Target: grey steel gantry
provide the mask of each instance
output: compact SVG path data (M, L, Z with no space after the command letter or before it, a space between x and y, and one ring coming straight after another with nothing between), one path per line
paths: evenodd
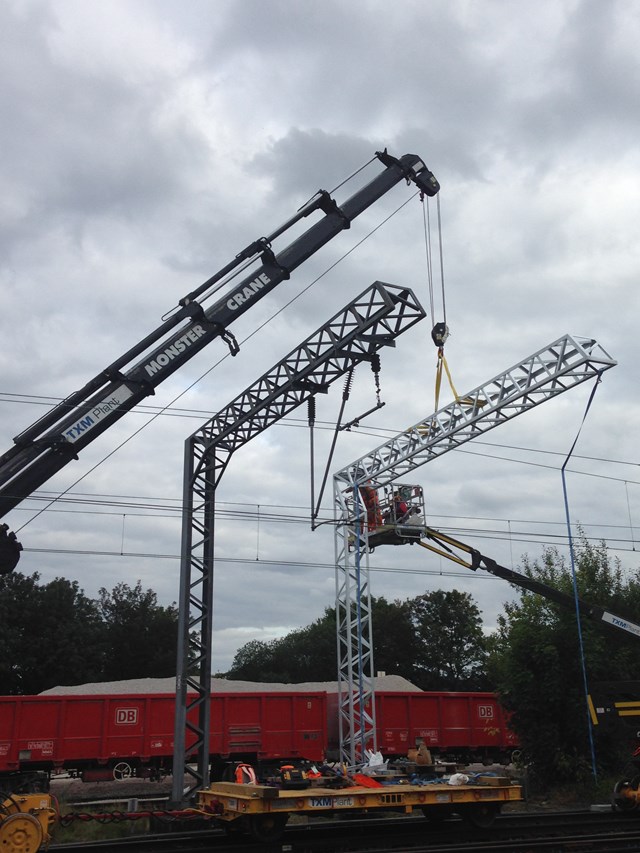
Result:
M210 707L212 647L215 493L221 477L235 451L317 393L327 393L330 384L362 362L370 362L382 347L395 345L394 340L426 315L411 289L377 281L186 440L183 492L183 515L173 780L172 798L175 803L186 802L198 787L206 787L209 781ZM194 782L184 790L185 777Z
M578 338L565 335L472 391L425 418L334 475L336 574L336 606L340 701L341 759L351 767L364 761L365 749L377 749L373 651L369 579L369 552L379 534L370 532L361 489L370 479L376 489L399 479L408 472L583 382L595 377L617 364L595 340Z

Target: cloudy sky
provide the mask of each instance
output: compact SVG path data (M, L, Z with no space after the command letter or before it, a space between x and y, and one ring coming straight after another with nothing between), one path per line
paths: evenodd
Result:
M640 15L634 0L482 0L351 0L104 0L5 0L0 6L2 120L0 127L1 452L10 447L14 436L149 333L185 294L216 272L252 241L273 231L320 187L331 191L381 149L420 155L441 182L442 246L447 321L452 332L445 351L457 391L471 390L564 334L593 337L620 363L603 376L568 469L571 520L597 541L604 537L626 572L637 571L640 533L638 354L640 177L639 62ZM233 325L242 350L233 360L221 340L214 342L7 518L25 545L20 571L76 580L89 596L122 581L154 588L163 604L177 600L184 439L375 280L409 286L429 308L422 205L402 183ZM214 666L225 670L238 647L252 639L268 640L315 620L334 601L333 536L329 525L311 533L309 435L302 409L235 454L218 491ZM581 424L591 386L583 385L414 472L427 496L429 520L512 567L551 543L568 553L560 468ZM435 312L383 353L381 385L385 407L339 440L332 470L338 470L433 411L436 352L430 337L432 321L443 319L438 277ZM417 548L378 548L371 560L373 594L399 599L440 588L465 590L475 597L489 631L512 591L500 581L465 573ZM316 482L321 479L343 390L340 383L317 405ZM355 417L376 403L372 374L361 368L344 418ZM342 201L378 170L376 164L334 194ZM332 513L330 488L322 505L325 517Z

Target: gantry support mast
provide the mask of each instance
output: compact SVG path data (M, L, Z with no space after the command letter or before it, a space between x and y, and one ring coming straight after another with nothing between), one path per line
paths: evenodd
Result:
M330 384L362 362L370 362L382 347L395 345L395 339L425 316L425 312L411 290L377 281L186 440L183 492L183 517L173 781L172 799L176 803L188 801L192 793L209 783L210 693L211 687L215 496L216 489L233 453L246 443L318 393L327 393ZM185 776L194 784L184 791ZM197 758L197 768L192 765L194 754Z
M359 487L369 480L377 487L393 482L414 469L585 381L598 376L617 363L592 339L580 339L565 335L467 394L435 412L334 475L337 615L342 760L351 766L363 761L365 748L376 748L373 650L369 582L369 535L364 507L359 496Z

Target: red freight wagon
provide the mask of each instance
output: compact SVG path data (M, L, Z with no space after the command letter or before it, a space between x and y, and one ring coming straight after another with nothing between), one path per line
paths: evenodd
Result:
M517 744L516 736L509 729L505 719L505 714L493 693L425 693L382 693L376 695L376 715L378 727L379 749L385 754L406 754L408 748L422 742L436 755L452 760L459 758L468 761L472 759L485 760L507 759Z
M423 742L430 750L433 757L441 760L469 762L476 761L508 761L517 745L517 738L507 725L505 714L494 693L433 692L392 692L378 691L376 695L376 721L378 748L385 756L406 756L408 750ZM329 719L329 741L332 754L338 743L337 695L330 696Z
M0 774L36 770L70 770L87 778L124 777L132 774L153 775L171 770L174 735L175 698L173 694L132 694L128 695L57 695L0 697ZM326 746L326 693L266 693L212 694L210 752L213 758L259 761L305 758L314 761L322 760ZM194 709L192 721L197 722Z

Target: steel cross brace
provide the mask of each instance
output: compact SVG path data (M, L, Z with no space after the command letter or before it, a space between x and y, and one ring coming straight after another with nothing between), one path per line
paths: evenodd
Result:
M369 553L366 517L357 487L370 480L378 487L402 478L409 472L474 438L613 367L616 363L594 339L575 338L565 335L507 370L415 424L334 475L337 612L342 760L351 766L362 762L365 748L376 748L373 653L369 587Z
M172 799L174 803L188 802L194 791L209 784L210 700L212 653L215 493L228 462L235 451L317 393L326 393L330 385L362 361L367 361L384 346L393 346L396 338L425 316L424 310L410 289L376 281L317 331L205 424L186 441L183 489L183 520L180 585L173 786ZM185 777L194 783L184 790Z

